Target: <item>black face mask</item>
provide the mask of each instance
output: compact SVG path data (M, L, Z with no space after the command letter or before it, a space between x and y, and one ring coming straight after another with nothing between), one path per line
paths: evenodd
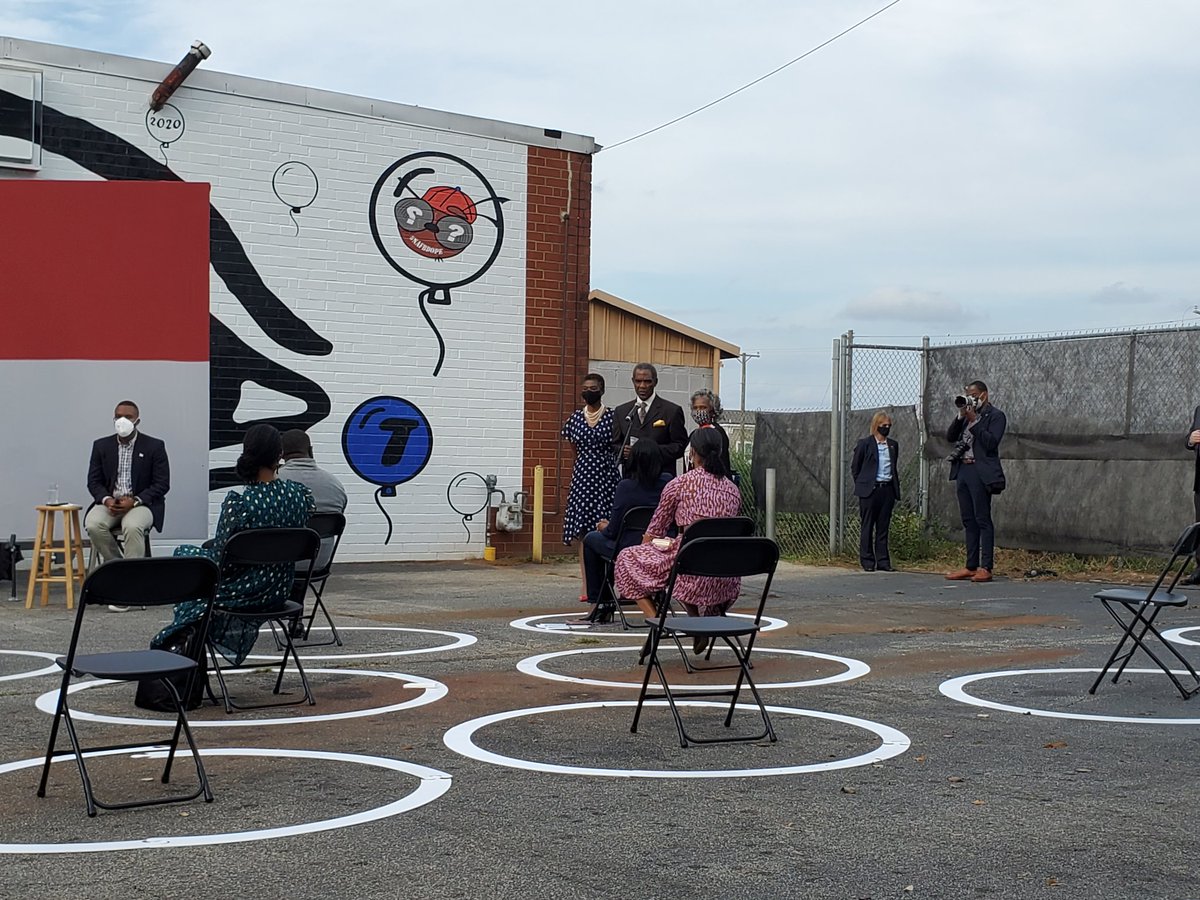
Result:
M585 390L581 392L582 400L589 405L594 405L598 403L603 396L603 392L598 390Z
M877 429L879 434L885 437L890 433L891 425L880 425Z

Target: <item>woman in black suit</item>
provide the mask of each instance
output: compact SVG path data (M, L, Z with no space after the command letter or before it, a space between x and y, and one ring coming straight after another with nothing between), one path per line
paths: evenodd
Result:
M854 480L854 493L859 499L861 528L860 545L860 561L864 571L892 571L888 543L890 521L895 504L901 495L898 468L898 443L889 436L892 424L891 418L885 411L877 411L872 418L870 434L857 442L853 452L851 470Z

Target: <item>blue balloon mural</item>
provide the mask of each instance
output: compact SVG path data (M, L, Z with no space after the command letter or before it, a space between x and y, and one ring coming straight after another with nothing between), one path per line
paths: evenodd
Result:
M342 436L343 453L352 470L363 480L379 486L375 492L375 501L388 523L388 531L384 543L389 543L393 532L392 522L379 498L396 496L396 486L414 478L423 470L431 458L433 446L432 428L425 414L414 404L402 398L390 396L379 396L364 401L351 413L344 426Z

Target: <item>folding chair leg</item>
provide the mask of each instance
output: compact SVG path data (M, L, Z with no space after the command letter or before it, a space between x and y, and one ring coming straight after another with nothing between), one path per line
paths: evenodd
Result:
M1154 626L1154 622L1162 607L1155 606L1148 617L1144 615L1146 603L1135 607L1122 604L1132 617L1127 623L1105 600L1105 607L1122 628L1123 634L1121 639L1089 689L1089 694L1094 694L1112 666L1120 659L1120 663L1111 680L1115 685L1138 649L1142 649L1172 682L1185 700L1200 692L1200 675L1193 666ZM1191 675L1195 683L1192 687L1185 687L1173 671L1158 656L1145 641L1147 633L1153 635ZM1123 650L1128 642L1133 642L1128 652ZM1140 624L1140 630L1134 633Z
M69 706L64 704L63 711L63 718L72 748L74 752L84 791L88 817L95 817L97 813L97 804L95 800L89 776L87 772L82 749L70 715Z
M651 666L646 664L643 681L639 695L631 728L631 733L636 733L644 702L646 698L650 678ZM657 629L648 636L647 641L651 645L643 650L643 659L647 654L654 660L657 650Z
M213 665L213 669L220 687L221 693L221 698L226 714L228 715L232 714L234 708L231 702L228 688L224 679L222 669L218 661L215 646L210 641L207 648Z
M206 803L212 803L214 799L203 763L188 722L183 701L171 683L167 681L167 687L176 703L177 709L177 721L174 735L165 766L162 780L164 784L168 783L169 775L175 752L181 727L193 757L202 794Z
M725 639L737 658L740 666L740 672L732 695L731 702L725 721L725 728L731 727L733 715L739 698L743 682L749 687L761 714L766 734L770 742L776 742L777 738L775 734L763 701L749 671L749 659L740 653L740 644L735 648L733 642Z
M60 686L59 697L55 712L40 781L37 791L37 797L45 797L50 768L53 759L60 721L65 707L68 683L66 676Z

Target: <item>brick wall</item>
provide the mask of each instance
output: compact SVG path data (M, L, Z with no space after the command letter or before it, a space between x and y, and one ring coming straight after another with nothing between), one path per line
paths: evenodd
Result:
M565 419L582 403L577 392L588 365L588 307L591 209L591 156L530 146L527 163L528 197L525 328L528 336L525 355L524 438L525 453L521 479L532 500L535 466L544 466L545 479L543 553L562 554L562 522L574 459L572 449L558 434ZM494 538L498 556L529 556L533 540L532 516L527 516L521 533L497 533Z

